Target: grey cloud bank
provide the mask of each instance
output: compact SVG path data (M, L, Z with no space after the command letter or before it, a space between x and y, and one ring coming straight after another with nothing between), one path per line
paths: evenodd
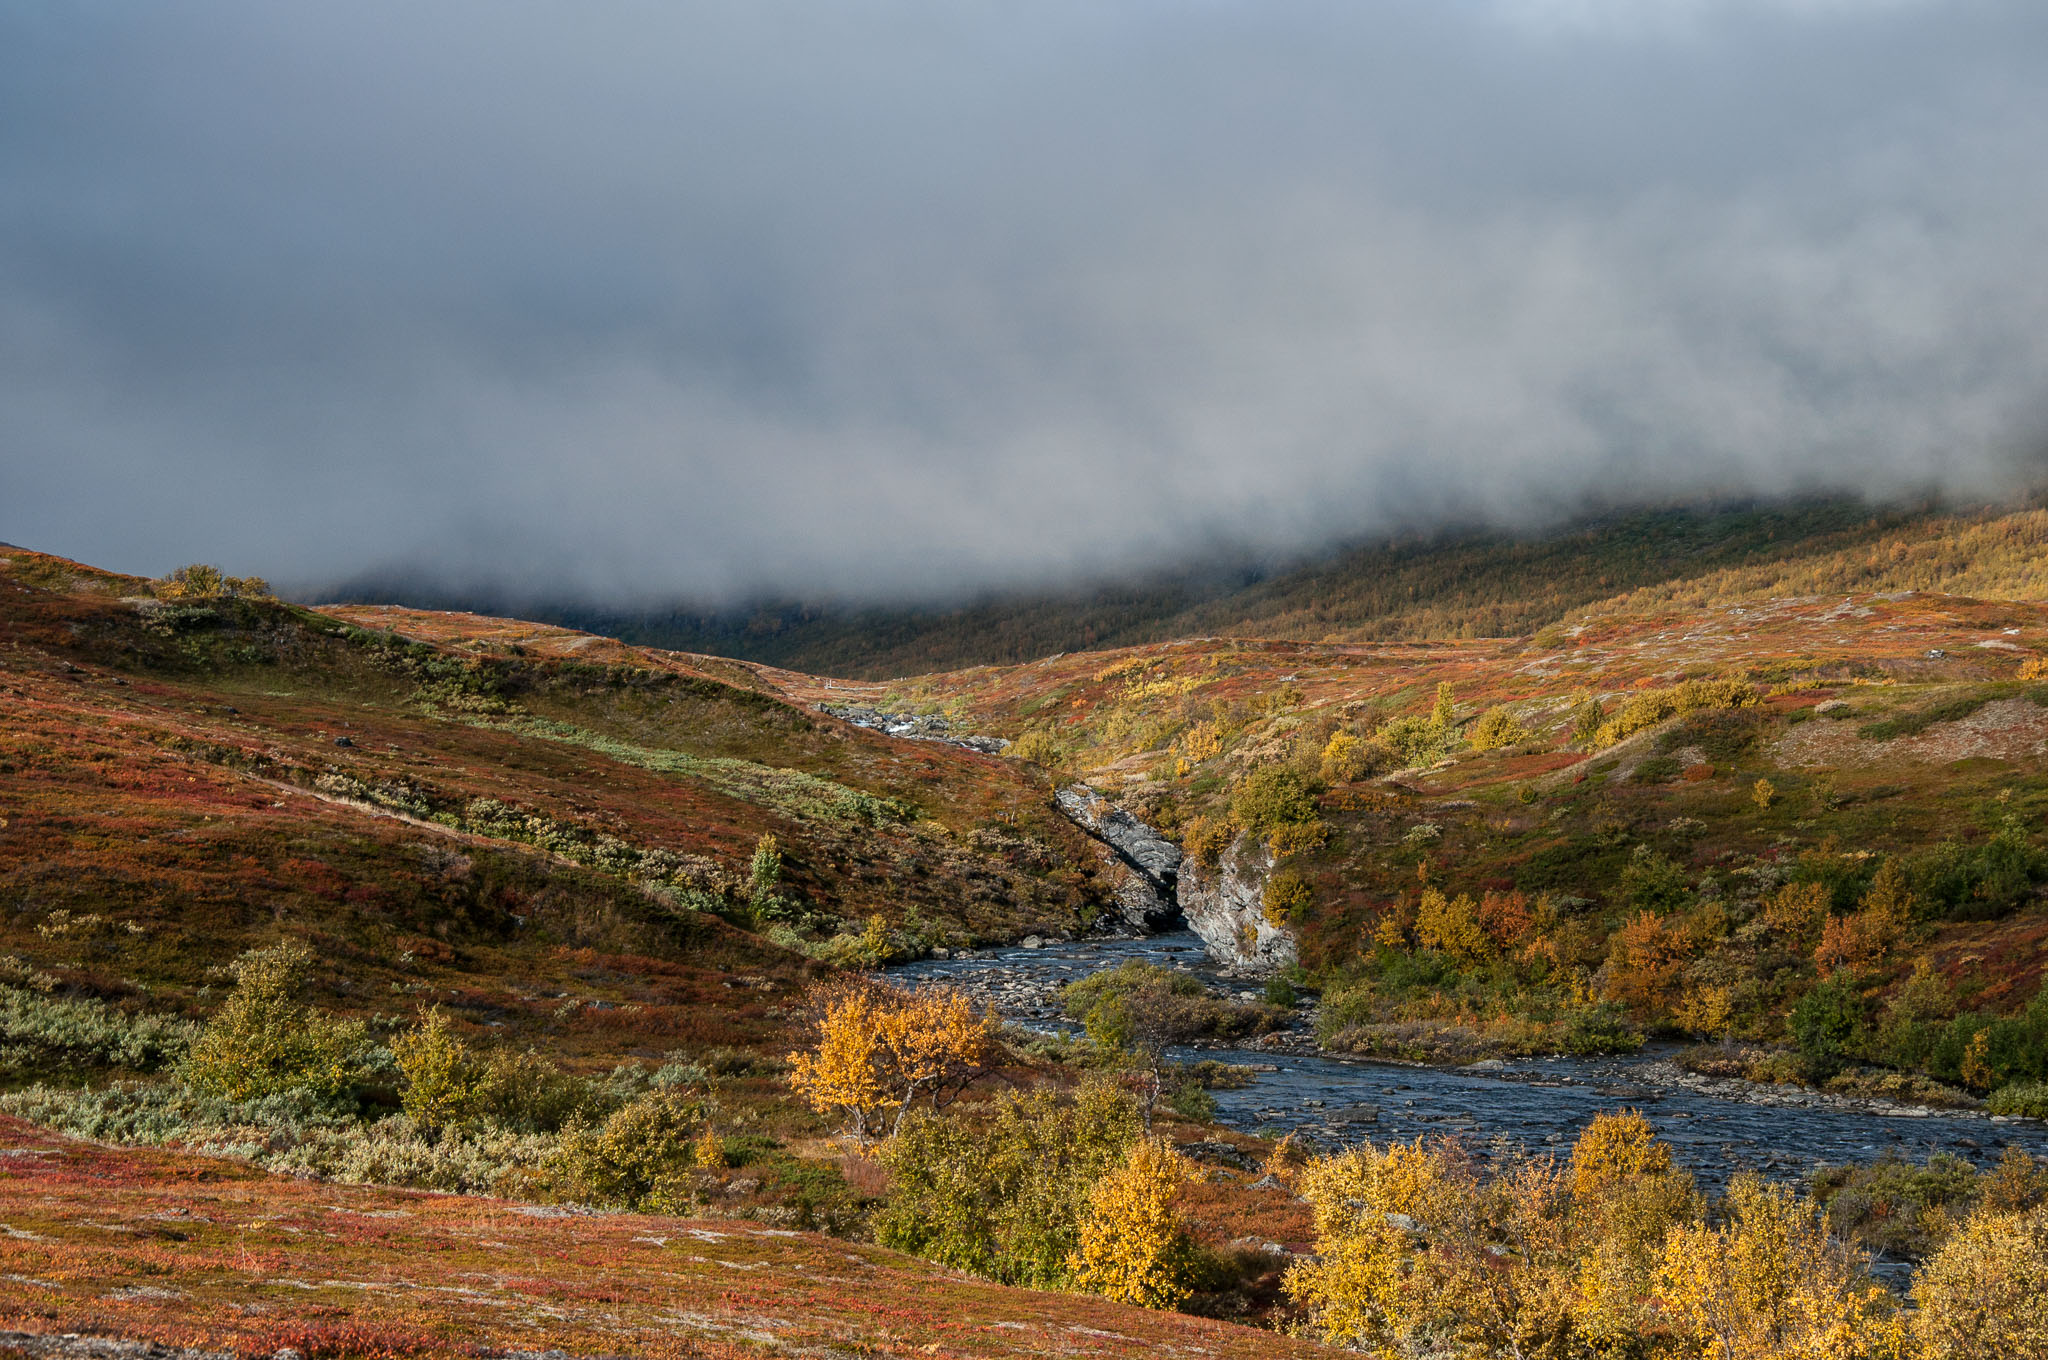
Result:
M1278 551L1448 519L1532 523L1596 497L1816 490L1996 492L2020 475L2048 428L2048 8L2032 1L1393 0L1367 5L1253 1L449 4L13 5L0 10L0 537L146 573L199 557L307 586L401 569L443 588L604 598L915 597L1152 565L1216 544Z

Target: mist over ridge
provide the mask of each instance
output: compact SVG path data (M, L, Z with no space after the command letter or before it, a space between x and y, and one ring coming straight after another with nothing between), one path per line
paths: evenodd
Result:
M1202 561L1283 563L1377 535L1562 523L1586 504L1814 494L1991 496L2013 487L2044 443L2048 98L2048 12L2019 0L1393 3L749 6L375 5L322 12L224 0L186 10L14 8L0 24L0 536L134 572L212 558L307 594L374 577L466 598L578 601L608 609L775 598L889 604L1067 587Z

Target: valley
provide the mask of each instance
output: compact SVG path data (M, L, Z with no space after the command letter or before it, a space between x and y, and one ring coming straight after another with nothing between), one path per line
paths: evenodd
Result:
M1203 1261L1176 1303L1220 1320L1181 1340L1182 1313L1114 1304L1057 1350L1306 1347L1316 1330L1314 1168L1355 1148L1460 1147L1476 1179L1584 1151L1586 1131L1625 1110L1703 1196L1744 1194L1742 1172L1811 1194L1818 1219L1906 1292L1977 1205L2048 1198L2048 907L2048 605L1899 586L1791 596L1747 577L1707 600L1683 579L1569 610L1519 636L1357 640L1198 636L887 680L852 680L630 644L554 625L381 605L294 606L255 590L201 596L20 549L0 549L0 991L0 1108L23 1160L0 1172L1 1259L37 1286L0 1327L88 1330L216 1351L317 1333L312 1354L415 1353L502 1307L497 1355L616 1334L647 1355L799 1350L856 1336L891 1353L1006 1354L1008 1323L870 1322L828 1290L666 1314L593 1301L650 1271L694 1299L710 1286L632 1244L736 1234L779 1277L843 1240L904 1283L941 1268L991 1318L1018 1310L991 1290L1077 1278L1078 1254L1031 1266L907 1228L929 1138L1053 1136L1035 1121L1099 1117L1118 1148L1145 1122L1190 1168L1173 1220ZM298 1298L252 1273L196 1246L151 1248L163 1285L123 1282L139 1256L73 1251L83 1213L45 1163L130 1196L136 1221L170 1211L152 1186L222 1176L265 1222L293 1222L301 1186L415 1213L405 1193L454 1192L442 1215L518 1215L518 1250L582 1302L334 1304L324 1284ZM902 1139L850 1140L832 1099L802 1097L800 1055L830 1052L828 997L860 977L957 997L996 1017L956 1099L913 1117ZM208 1095L194 1063L266 958L283 973L277 1023L344 1035L346 1073L324 1094ZM474 1076L469 1111L432 1124L412 1052ZM365 1239L319 1268L336 1281L404 1268ZM212 1322L193 1327L170 1301L204 1296ZM231 1296L275 1322L229 1323Z

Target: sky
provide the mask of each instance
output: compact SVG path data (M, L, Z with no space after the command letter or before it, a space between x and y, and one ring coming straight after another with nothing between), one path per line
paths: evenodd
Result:
M2048 11L2039 0L531 0L193 0L178 4L17 0L0 8L0 539L142 574L201 559L316 595L373 575L446 590L599 602L929 599L1199 561L1221 551L1284 554L1446 523L1538 526L1592 503L1785 493L1996 495L2035 479L2048 439Z

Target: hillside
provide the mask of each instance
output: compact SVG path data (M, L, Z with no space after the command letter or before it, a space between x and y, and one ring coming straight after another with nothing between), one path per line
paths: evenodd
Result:
M553 624L373 605L303 609L245 582L141 581L17 548L0 558L0 1121L16 1152L0 1172L7 1272L36 1291L0 1317L0 1346L62 1328L249 1354L290 1342L309 1355L433 1353L461 1331L492 1354L603 1347L686 1356L850 1346L892 1353L1298 1353L1268 1333L975 1280L1076 1287L1074 1235L1123 1156L1138 1166L1140 1108L1187 1160L1170 1163L1184 1309L1272 1328L1331 1318L1286 1283L1319 1246L1312 1146L1218 1126L1210 1088L1241 1089L1258 1070L1166 1059L1168 1044L1237 1042L1415 1062L1623 1053L1668 1040L1672 1073L1970 1112L1986 1166L1837 1168L1811 1182L1841 1236L1925 1261L1978 1203L2039 1204L2048 1173L2001 1150L1990 1118L2048 1117L2048 605L1867 583L1961 578L2024 594L2045 517L2031 511L1789 546L1782 560L1655 576L1517 635L1320 642L1211 635L871 682L633 645ZM1216 889L1242 977L1216 986L1161 968L1100 973L1063 1002L1087 1034L1062 1040L987 1025L971 1091L934 1088L905 1133L864 1140L798 1074L830 1049L830 1000L875 965L1092 930L1121 908L1135 875L1061 813L1054 790L1081 781L1173 842L1186 882ZM858 727L851 705L1011 742L1001 755ZM229 1042L284 1056L286 1085L212 1077L200 1055ZM1904 1177L1924 1210L1889 1219L1861 1187ZM1576 1227L1556 1270L1595 1269L1604 1238ZM1443 1174L1481 1195L1453 1122ZM1682 1353L1648 1313L1631 1321L1658 1356ZM1672 1233L1708 1211L1688 1189L1670 1207ZM1857 583L1842 593L1771 594L1792 581Z
M1961 514L1826 501L1620 511L1540 534L1464 533L1362 545L1324 559L1291 566L1221 565L1048 594L1001 596L955 606L893 609L769 604L735 612L677 610L628 612L568 607L541 610L541 617L650 645L731 656L817 674L879 678L1212 635L1332 642L1528 635L1583 608L1643 607L1680 600L1700 606L1775 595L1898 589L1945 590L1994 598L2037 599L2048 593L2041 563L2048 522L2039 512L1989 509ZM404 599L407 592L386 590L362 598Z
M12 1348L47 1333L121 1337L216 1354L268 1357L286 1347L304 1356L619 1354L692 1360L845 1353L963 1357L1198 1355L1233 1360L1336 1353L1265 1332L1093 1299L992 1286L871 1245L745 1224L639 1215L535 1213L530 1205L272 1178L211 1159L149 1151L113 1151L0 1119L0 1202L8 1216L0 1238L0 1355L49 1353Z
M1777 599L1702 607L1673 585L1674 606L1649 591L1526 638L1350 644L1202 639L865 685L775 677L800 698L947 714L957 728L1014 738L1013 751L1098 787L1208 861L1234 867L1272 920L1298 939L1303 979L1325 989L1324 1039L1359 1051L1434 1058L1554 1049L1586 1026L1725 1041L1734 1066L1792 1080L1795 1015L1812 995L1844 1008L1832 1053L1806 1069L1824 1079L1861 1060L1871 1081L1936 1077L1956 1099L2048 1075L2048 1012L1995 1029L2037 994L2048 952L2041 829L2048 807L2047 606L1909 591ZM1844 956L1880 869L1890 862L1902 876L1900 918ZM1477 923L1490 908L1515 918L1490 936Z

